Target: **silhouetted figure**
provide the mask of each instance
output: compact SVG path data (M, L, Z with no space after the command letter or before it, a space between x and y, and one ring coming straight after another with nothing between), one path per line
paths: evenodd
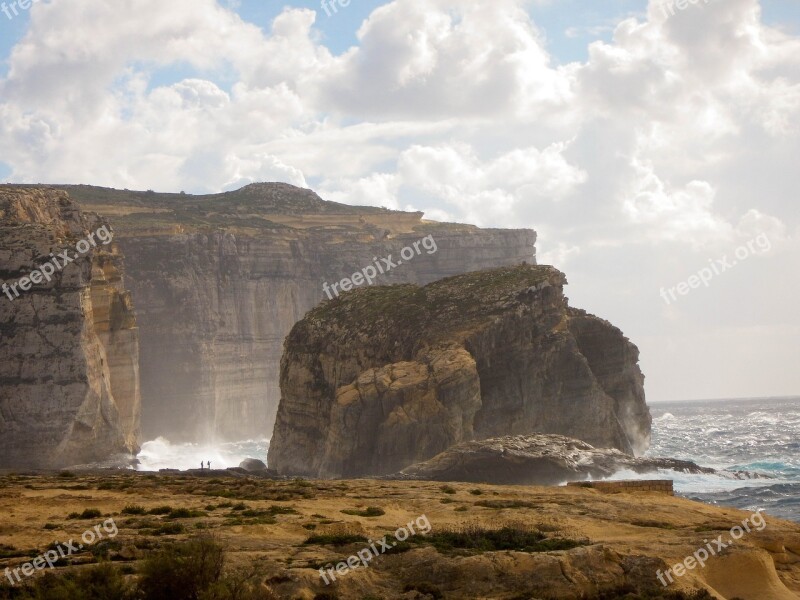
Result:
M202 460L201 463L201 470L204 470L204 464Z
M209 471L211 468L211 462L209 461L207 462L208 466Z

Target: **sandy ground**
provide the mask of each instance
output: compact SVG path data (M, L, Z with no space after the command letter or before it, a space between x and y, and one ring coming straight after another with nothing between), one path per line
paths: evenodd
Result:
M228 477L219 472L205 475L79 474L73 477L51 475L0 475L0 571L16 568L55 541L78 540L87 529L109 536L94 528L111 517L117 530L112 553L117 561L134 565L151 548L209 530L228 547L231 565L256 563L278 598L422 598L426 597L461 598L574 598L626 583L637 586L657 584L657 570L665 571L703 548L715 548L714 539L730 542L730 529L748 520L751 531L680 578L669 589L705 589L723 600L800 600L800 525L765 516L760 532L753 515L737 510L710 506L655 492L605 494L592 489L380 481L279 481ZM357 533L375 541L387 534L392 541L396 529L409 523L429 523L433 532L470 525L491 528L517 523L540 530L551 537L582 541L581 547L553 552L466 552L447 555L423 543L404 553L375 557L368 566L349 571L327 587L316 570L325 563L336 563L364 548L363 542L341 547L305 543L311 535ZM164 505L198 511L197 517L175 518L168 515L125 515L122 509L135 504L147 510ZM361 510L378 506L385 514L373 517L344 514L343 510ZM267 519L243 515L241 503L250 511L269 510L279 513ZM85 550L70 557L73 569L94 559ZM182 525L183 533L157 535L162 525ZM88 509L97 509L102 516L83 519L67 518ZM418 591L435 588L433 596Z

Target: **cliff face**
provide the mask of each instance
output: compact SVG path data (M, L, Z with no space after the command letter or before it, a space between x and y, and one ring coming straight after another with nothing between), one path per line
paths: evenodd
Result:
M109 218L126 259L126 281L133 294L140 329L143 430L148 439L161 434L173 440L236 440L267 437L272 430L280 396L279 369L283 341L293 325L324 298L323 284L337 282L391 254L396 262L402 249L432 234L437 251L422 249L419 255L375 279L377 284L425 283L467 271L534 261L535 232L527 230L484 230L469 226L424 222L421 214L324 202L313 192L282 184L256 184L231 193L206 196L119 191L83 186L65 186L82 205Z
M388 474L429 458L460 442L506 435L552 433L577 438L598 447L615 448L630 454L643 452L649 444L651 418L644 400L643 377L637 365L638 349L608 322L569 307L563 292L565 277L553 267L523 265L457 276L422 287L408 285L356 290L315 308L293 328L286 341L281 370L281 400L269 454L269 466L282 473L324 477L350 477Z
M138 372L138 334L129 295L122 281L122 258L113 242L105 244L95 239L95 246L83 254L75 251L77 243L108 224L95 215L82 213L64 192L47 189L0 187L0 283L11 286L66 250L74 261L60 270L54 269L49 281L42 277L27 291L6 287L0 299L0 467L28 467L49 468L103 460L116 453L136 453L139 445L140 394Z

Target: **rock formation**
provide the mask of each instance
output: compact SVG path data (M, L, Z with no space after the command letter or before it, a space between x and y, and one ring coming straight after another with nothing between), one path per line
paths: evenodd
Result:
M281 473L317 477L351 477L389 474L434 456L461 442L507 435L554 433L576 438L598 447L615 448L629 454L641 453L648 447L651 419L644 398L643 377L637 365L638 350L620 331L605 321L569 307L563 292L565 276L552 267L521 265L456 276L424 286L406 285L354 290L309 312L288 335L281 367L281 400L267 464Z
M621 470L629 470L638 473L647 473L659 470L670 470L683 473L715 473L713 469L701 467L692 462L666 458L635 458L616 449L598 449L584 442L558 435L544 434L509 436L478 441L462 442L426 461L408 467L392 478L443 481L456 481L510 485L556 485L570 481L605 478Z
M98 243L83 255L75 251L77 242L104 227L109 233L108 224L96 215L82 213L63 191L2 186L0 192L0 283L11 285L37 270L66 249L75 260L32 286L27 292L20 289L0 296L0 467L31 467L48 468L103 460L115 453L138 453L140 412L140 397L138 367L138 333L129 295L124 286L122 258L115 243Z
M322 284L336 282L373 263L374 257L397 256L402 248L432 234L438 251L422 254L380 277L376 284L425 283L467 271L534 261L535 233L529 230L484 230L469 226L424 221L421 214L325 202L312 192L282 184L255 184L234 192L205 196L122 191L85 186L64 186L81 205L110 219L126 261L126 282L132 292L140 329L143 430L148 440L161 434L175 441L237 440L270 436L280 396L278 378L283 341L293 325L324 298Z
M239 464L239 468L243 469L249 472L262 472L267 471L267 465L262 461L258 459L251 458L247 458Z

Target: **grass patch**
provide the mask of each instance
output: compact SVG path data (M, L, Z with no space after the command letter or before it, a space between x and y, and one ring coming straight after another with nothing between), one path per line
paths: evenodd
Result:
M205 512L192 510L185 508L178 508L170 511L167 516L168 519L178 519L195 518L208 516Z
M433 531L426 535L410 538L410 543L430 545L442 554L471 554L501 551L515 551L533 553L566 550L585 545L586 541L563 538L549 538L539 530L522 524L510 524L497 529L487 528L477 524L470 524L457 527Z
M166 523L155 529L146 532L154 536L172 535L176 535L181 534L185 532L185 528L183 524L179 523Z
M149 510L147 514L154 515L165 515L170 514L174 509L170 506L160 506L162 507L157 507Z
M0 544L0 559L32 556L36 556L39 554L34 550L19 550L12 546L4 544Z
M84 520L101 518L103 516L100 510L96 509L86 509L81 513L74 512L69 514L67 518L71 520Z
M668 523L651 520L636 520L631 522L631 524L638 527L652 528L667 529L677 529L674 525Z
M147 510L143 507L138 505L128 505L122 509L121 514L124 515L143 515L147 514Z
M347 509L340 511L344 514L355 516L368 517L376 517L380 516L385 515L385 511L379 507L368 507L364 510L352 509Z
M304 545L320 545L343 546L359 543L367 543L367 538L362 535L349 533L333 533L335 534L319 535L311 535L304 543Z

